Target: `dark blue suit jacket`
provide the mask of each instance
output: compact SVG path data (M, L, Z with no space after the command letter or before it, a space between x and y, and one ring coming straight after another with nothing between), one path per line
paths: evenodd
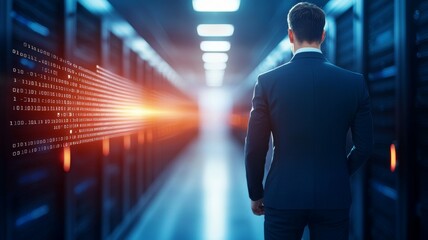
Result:
M320 52L303 52L295 55L290 62L259 76L255 87L245 147L246 172L250 199L255 200L263 198L265 206L280 209L338 209L349 208L351 203L350 188L350 177L370 156L373 144L372 120L369 97L363 75L340 68L328 62ZM264 186L263 185L265 159L271 134L274 141L273 161ZM347 132L351 129L354 146L351 152L347 153L345 148Z

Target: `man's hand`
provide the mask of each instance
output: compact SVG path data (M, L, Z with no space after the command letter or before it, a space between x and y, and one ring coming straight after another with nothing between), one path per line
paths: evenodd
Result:
M262 199L255 201L251 201L251 206L252 212L256 215L261 216L259 215L264 215L264 208L263 199Z

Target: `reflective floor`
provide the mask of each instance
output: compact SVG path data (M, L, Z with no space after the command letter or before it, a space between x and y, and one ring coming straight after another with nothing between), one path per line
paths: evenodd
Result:
M246 239L263 239L263 218L252 215L246 189L245 174L242 150L242 146L225 134L210 135L205 134L192 144L183 153L171 168L167 178L161 189L144 212L135 228L129 236L129 239L157 239L161 240L174 239L216 239L229 239L233 240Z

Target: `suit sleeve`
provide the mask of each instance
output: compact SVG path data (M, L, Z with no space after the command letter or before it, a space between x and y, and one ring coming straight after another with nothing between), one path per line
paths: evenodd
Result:
M269 107L261 85L259 80L255 86L252 102L252 106L248 126L247 136L245 142L245 162L247 182L250 199L254 201L261 199L264 191L263 187L264 169L269 143L270 133L271 132L269 116Z
M350 175L354 174L369 158L373 150L373 125L372 120L371 105L368 92L366 87L365 82L363 77L361 77L361 82L359 96L359 101L357 111L351 125L352 138L354 145L349 154L348 155L348 169Z

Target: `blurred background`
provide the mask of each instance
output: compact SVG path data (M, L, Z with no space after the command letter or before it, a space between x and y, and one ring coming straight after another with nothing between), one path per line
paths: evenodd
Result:
M155 0L1 0L0 5L0 108L1 112L0 165L0 239L216 239L263 239L263 218L252 215L246 187L243 153L243 147L254 84L259 74L289 61L292 55L288 38L286 16L290 8L299 1L291 0ZM364 74L371 95L374 121L375 151L368 163L351 178L353 201L351 212L350 239L428 239L428 0L317 0L312 2L323 8L327 15L326 39L321 48L328 60L342 67ZM267 157L266 171L270 163L270 152ZM302 239L310 239L306 231Z

